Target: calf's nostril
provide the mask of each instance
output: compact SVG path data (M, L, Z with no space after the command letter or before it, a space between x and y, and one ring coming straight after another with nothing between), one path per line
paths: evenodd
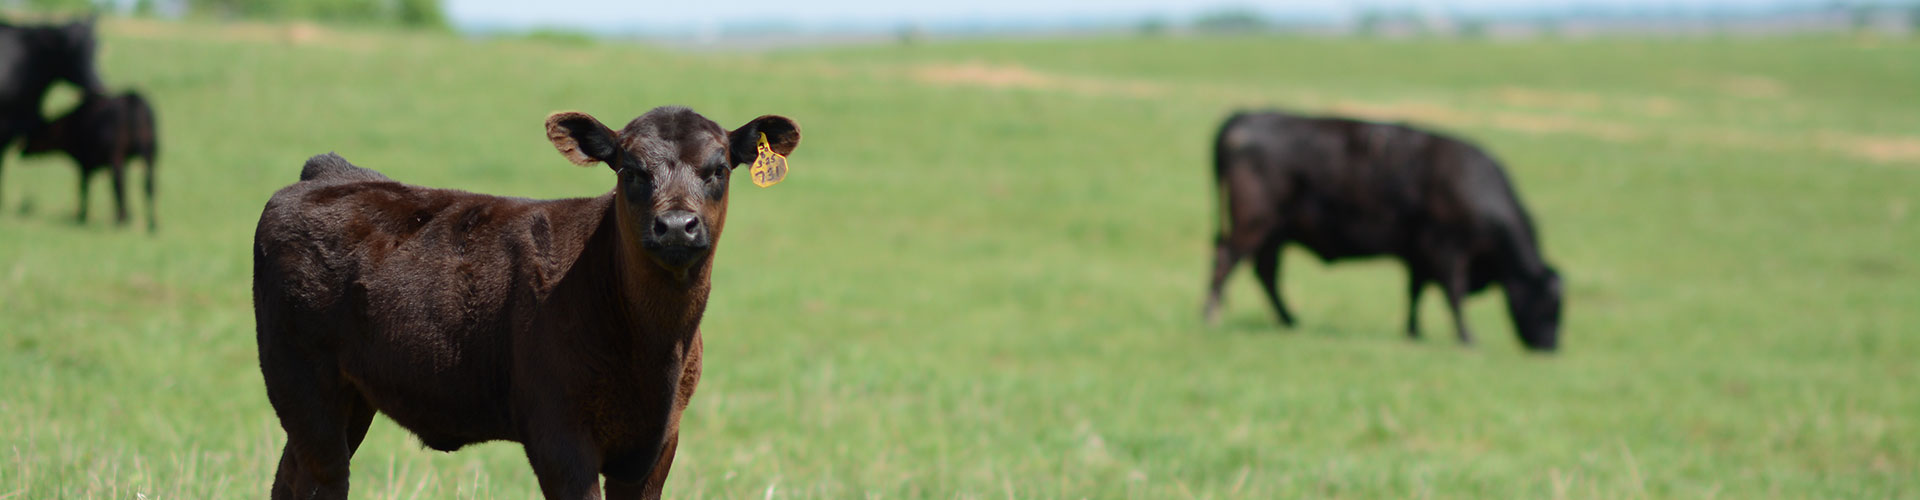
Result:
M685 224L684 231L689 234L695 234L700 228L700 220L696 217L688 220Z

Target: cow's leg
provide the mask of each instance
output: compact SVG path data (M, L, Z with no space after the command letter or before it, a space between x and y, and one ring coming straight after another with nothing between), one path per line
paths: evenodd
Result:
M1256 251L1261 243L1269 239L1272 223L1263 219L1250 219L1245 221L1236 221L1229 233L1216 238L1214 265L1206 301L1203 307L1203 317L1208 324L1218 324L1223 290L1226 280L1234 266L1241 260Z
M599 482L602 457L597 449L589 444L590 440L583 435L569 431L551 433L531 434L524 446L529 461L545 498L549 500L598 500L602 498ZM543 426L536 423L530 426L537 429Z
M1419 321L1420 300L1428 279L1424 272L1413 265L1408 264L1408 311L1406 327L1406 333L1410 339L1417 339L1421 337Z
M1468 259L1463 256L1451 256L1440 263L1442 271L1438 277L1443 287L1449 307L1452 313L1457 334L1461 342L1470 346L1473 342L1473 337L1465 322L1463 311L1463 303L1468 293Z
M79 202L76 214L76 223L84 225L87 219L87 214L89 202L89 185L93 170L83 167L80 170L78 182L79 194L78 198Z
M12 145L16 135L12 128L7 123L0 123L0 172L4 172L4 154L8 146ZM0 189L0 199L4 199L4 189ZM0 203L0 207L4 207L4 203ZM4 187L1 183L0 187Z
M1286 241L1277 232L1268 242L1262 244L1252 255L1255 272L1266 293L1271 305L1277 313L1282 324L1288 327L1294 327L1295 321L1284 301L1280 283L1278 282L1283 249Z
M143 161L146 167L144 190L146 195L146 201L149 224L149 232L157 232L157 212L155 196L156 188L156 170L155 161L150 155L143 157Z

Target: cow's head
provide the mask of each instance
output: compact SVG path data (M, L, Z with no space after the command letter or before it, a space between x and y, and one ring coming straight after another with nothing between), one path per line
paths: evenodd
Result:
M1537 351L1552 351L1557 349L1564 291L1560 275L1552 267L1546 267L1543 273L1533 276L1511 279L1503 283L1507 297L1510 315L1522 343L1529 349Z
M546 135L562 155L579 166L603 163L618 174L615 203L629 244L639 248L659 266L683 278L691 267L707 262L724 226L729 190L728 182L734 167L754 161L759 137L764 133L771 149L782 155L790 154L801 140L797 124L784 116L763 115L730 132L688 108L670 106L656 108L628 123L617 133L590 115L579 112L558 112L546 119Z
M105 86L97 74L95 56L97 49L93 16L88 17L63 25L53 27L43 32L43 36L37 40L38 46L33 49L40 52L41 59L54 78L82 87L85 92L91 94L102 94L106 92Z

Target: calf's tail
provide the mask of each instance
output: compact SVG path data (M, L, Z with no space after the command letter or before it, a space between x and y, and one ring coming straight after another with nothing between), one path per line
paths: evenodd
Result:
M334 153L330 152L312 157L304 164L300 177L301 181L319 180L324 181L347 180L380 181L390 180L385 176L372 170L356 166Z
M1229 191L1226 183L1230 157L1235 146L1229 142L1232 132L1248 114L1244 112L1237 112L1228 118L1217 133L1214 148L1213 170L1216 190L1216 244L1224 244L1231 226L1229 204Z

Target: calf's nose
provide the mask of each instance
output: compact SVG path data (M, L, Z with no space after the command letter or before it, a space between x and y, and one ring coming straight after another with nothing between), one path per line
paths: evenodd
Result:
M699 246L705 244L707 238L705 226L701 223L697 214L689 211L668 211L659 214L655 219L652 228L653 236L662 243L673 245Z

